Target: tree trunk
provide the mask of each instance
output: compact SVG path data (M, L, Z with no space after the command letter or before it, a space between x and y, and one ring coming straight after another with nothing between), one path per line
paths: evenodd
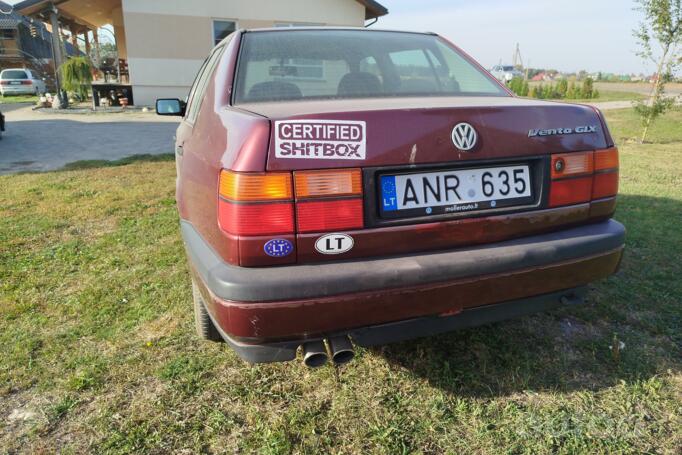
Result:
M649 112L645 120L642 135L640 140L640 144L643 144L646 138L649 128L655 117L655 111L652 107L656 106L660 99L664 85L663 69L664 69L670 47L666 46L657 67L657 79L654 85L649 101L652 108Z

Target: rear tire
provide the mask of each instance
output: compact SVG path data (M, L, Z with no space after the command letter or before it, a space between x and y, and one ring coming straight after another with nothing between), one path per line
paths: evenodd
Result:
M195 325L196 331L199 337L205 340L217 342L222 342L223 340L220 334L213 323L207 311L203 298L195 281L192 279L192 289L194 306L195 320Z

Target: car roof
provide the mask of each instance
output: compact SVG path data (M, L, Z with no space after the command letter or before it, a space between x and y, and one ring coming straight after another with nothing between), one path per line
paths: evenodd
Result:
M372 28L345 26L294 26L292 27L280 27L258 28L253 28L241 29L239 30L246 33L257 32L278 32L301 31L307 31L314 30L318 31L322 30L337 31L353 31L376 32L382 32L403 33L425 35L437 35L436 33L430 32L423 32L392 29Z

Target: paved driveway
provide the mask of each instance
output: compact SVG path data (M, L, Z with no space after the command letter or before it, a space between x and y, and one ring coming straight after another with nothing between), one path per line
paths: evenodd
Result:
M34 112L28 105L12 105L2 104L0 109L6 117L6 131L0 141L0 174L5 174L26 171L41 171L58 169L69 163L84 160L114 160L137 154L156 154L173 153L173 139L179 120L173 117L160 117L150 113L74 114L57 114Z

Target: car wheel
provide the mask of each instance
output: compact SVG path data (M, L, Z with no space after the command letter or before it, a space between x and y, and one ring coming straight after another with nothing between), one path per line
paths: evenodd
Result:
M203 339L206 340L219 342L223 341L222 337L211 320L206 308L203 298L195 281L192 279L192 289L194 306L195 320L195 326L197 334Z

